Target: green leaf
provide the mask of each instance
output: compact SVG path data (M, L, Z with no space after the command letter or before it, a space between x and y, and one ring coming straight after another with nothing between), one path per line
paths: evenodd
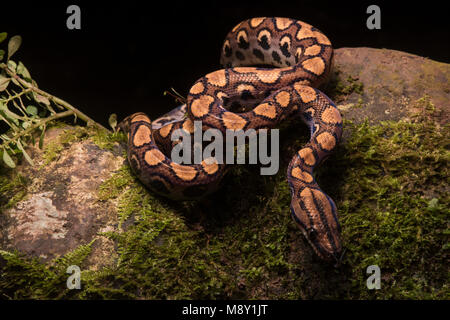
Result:
M30 165L34 165L34 162L33 161L27 153L21 143L20 139L18 140L17 141L17 145L18 147L22 152L25 158Z
M5 103L0 103L0 111L3 111L5 116L9 118L10 119L18 120L22 118L22 117L13 112L8 109L7 105L3 104Z
M0 43L4 41L7 37L7 33L6 32L2 32L1 34L0 32Z
M28 107L27 105L26 111L29 115L33 116L38 114L38 110L37 107L33 106L34 105L29 105Z
M44 96L38 94L33 92L33 94L34 98L37 102L42 103L47 106L51 105L50 104L50 103L49 99Z
M113 130L114 132L117 125L117 115L114 113L110 115L108 121L110 126Z
M5 77L1 75L0 76L0 92L5 90L8 86L10 81L10 78Z
M0 50L0 62L2 60L5 54L5 51L1 49Z
M30 125L31 123L27 121L23 121L21 124L21 126L25 129L27 129Z
M20 60L17 67L17 73L22 76L25 80L31 80L31 76L29 72L22 62Z
M3 152L3 160L7 166L9 166L11 168L15 168L16 166L14 162L8 153L7 150L4 149Z
M15 72L16 72L17 66L17 65L13 60L9 60L7 63L8 68L12 71Z
M14 53L18 50L22 42L22 39L20 35L16 35L11 38L8 43L8 56L7 60L9 60Z

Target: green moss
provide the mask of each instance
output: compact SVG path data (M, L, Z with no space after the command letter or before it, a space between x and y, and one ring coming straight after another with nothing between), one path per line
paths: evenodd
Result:
M416 107L420 109L422 111L418 114L414 116L418 117L429 116L435 115L435 113L436 109L434 104L433 104L429 95L426 95L416 101ZM423 118L419 118L420 121Z
M127 290L120 293L124 296L136 298L139 294L147 298L168 298L172 299L187 298L211 298L222 296L225 282L226 273L220 269L224 268L214 260L218 252L202 251L197 248L205 248L205 238L202 232L190 229L184 222L182 214L153 197L135 178L130 172L130 168L127 166L122 168L108 180L103 183L99 191L99 198L103 201L116 198L120 232L110 232L103 234L117 242L120 255L116 270L111 270L108 274L95 277L96 286L90 286L91 290L84 293L82 297L104 297L108 290L99 292L99 287L113 285L119 283L126 283ZM112 278L112 283L105 283L106 278Z
M91 247L95 240L88 244L80 246L76 249L62 257L53 260L47 265L43 264L36 258L32 259L24 257L20 252L9 252L0 250L0 272L2 276L0 278L0 288L4 298L13 299L52 299L71 298L76 290L69 290L66 285L67 279L70 274L66 274L68 266L76 265L82 268L85 260L91 251Z
M200 202L171 202L155 197L138 182L126 165L99 187L99 201L115 201L119 224L117 230L102 234L115 242L119 258L115 265L95 271L85 269L82 273L82 289L69 291L63 286L68 275L57 269L15 255L13 260L8 258L9 253L1 254L8 261L3 268L0 286L9 297L105 299L110 298L185 299L247 298L297 299L301 298L356 299L449 299L447 259L449 245L448 236L449 196L447 191L449 180L449 126L438 126L431 120L433 111L425 97L418 103L425 109L413 121L385 122L375 125L344 122L345 131L349 133L346 141L315 175L319 184L337 202L346 254L341 269L335 269L318 260L291 219L289 213L290 195L284 174L291 155L308 140L308 132L304 126L293 125L281 131L281 169L276 176L261 176L257 165L237 166L225 177L221 191ZM366 286L366 268L374 263L381 268L381 290L368 290Z
M88 128L84 127L77 126L73 127L64 127L64 125L60 123L56 123L53 128L57 127L61 127L63 131L58 137L50 142L46 143L44 142L43 150L44 152L42 157L44 161L43 166L47 165L51 162L58 158L60 153L74 142L82 140L88 138L89 134Z
M55 123L52 128L58 127L63 129L63 132L55 139L50 142L44 144L44 151L43 158L44 160L43 167L58 158L59 154L66 148L76 141L81 141L89 138L92 142L102 149L113 150L113 147L119 142L125 142L125 135L122 133L112 133L105 130L94 127L83 127L79 126L69 127L63 123Z
M340 75L341 71L338 69L336 69L333 76L330 81L327 87L327 93L337 102L344 100L349 95L353 93L357 94L362 95L364 91L364 86L362 82L360 82L358 78L351 75L349 75L346 79L342 79Z
M126 142L126 135L122 132L120 132L112 133L102 129L94 128L93 127L94 132L92 136L91 137L92 141L99 147L102 149L113 150L115 145L116 146L118 142Z
M118 197L122 193L124 188L134 181L135 179L131 174L130 168L127 166L122 168L109 179L104 182L100 185L99 190L98 196L99 200L105 200L112 199Z
M354 277L352 283L362 298L445 298L447 277L444 247L448 240L444 235L447 229L449 195L445 191L448 184L448 165L449 157L448 146L442 145L442 140L449 134L448 127L438 130L432 122L407 123L409 122L384 122L376 126L370 126L366 123L359 126L347 125L353 128L353 135L337 161L347 161L352 170L346 171L346 180L354 183L347 183L343 186L339 203L345 243L349 251L347 262L353 267L353 275L364 274L368 265L377 264L382 269L384 290L373 292L365 290L365 277Z
M17 173L9 171L7 174L5 171L4 175L0 175L0 213L3 209L7 209L12 207L18 202L24 198L27 192L27 188L28 180L23 176Z

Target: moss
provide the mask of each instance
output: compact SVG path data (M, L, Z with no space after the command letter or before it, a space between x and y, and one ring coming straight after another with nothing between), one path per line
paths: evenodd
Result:
M102 201L115 198L119 196L122 192L124 188L134 181L134 179L130 172L130 168L127 166L122 168L109 179L102 183L99 188L98 199Z
M414 120L419 122L424 120L428 121L439 120L439 118L442 114L442 111L437 109L431 100L431 98L429 95L425 95L419 99L415 101L414 107L419 111L412 115L412 117Z
M20 253L16 251L14 252L0 251L0 269L2 276L0 279L0 288L4 298L13 299L51 299L71 298L75 290L69 290L66 284L69 274L66 273L68 267L72 265L76 265L82 268L84 261L91 252L91 247L95 240L88 244L80 246L76 249L62 257L53 260L47 265L43 264L36 258L32 259L25 257Z
M44 142L43 151L44 151L42 157L44 161L42 167L57 159L62 150L68 147L71 143L82 140L88 138L89 134L88 128L84 127L77 126L73 127L67 127L62 123L57 123L52 126L52 128L59 127L63 129L63 133L59 134L57 138L47 143Z
M102 149L110 150L112 151L118 142L125 142L125 135L122 133L112 133L105 130L94 127L83 127L79 126L69 127L65 123L57 122L52 124L52 128L62 128L63 132L55 139L50 142L44 144L43 148L44 152L43 157L44 160L43 167L58 158L59 154L66 148L76 141L81 141L86 139L90 139L95 144Z
M344 184L339 205L341 213L341 222L343 226L343 236L348 250L347 263L352 266L354 277L352 283L360 298L412 298L421 299L444 298L448 291L446 286L447 276L444 247L448 240L445 236L448 227L446 223L449 212L447 204L450 200L445 190L448 183L448 166L449 156L448 147L439 143L449 134L448 127L438 131L433 123L411 123L401 122L385 122L375 126L370 126L366 123L353 127L354 132L339 161L347 161L352 170L348 170L346 180L354 182ZM372 264L378 264L382 270L384 290L373 292L365 290L365 278L355 276L365 274L365 269Z
M358 108L362 108L364 106L363 101L363 100L364 99L360 98L357 100L357 104L353 107Z
M27 193L27 186L29 182L27 178L17 173L8 170L8 173L5 172L4 175L0 175L0 213L3 209L7 209L12 207L18 202L24 198Z
M93 129L94 131L92 136L91 137L92 141L99 147L102 149L105 149L113 151L115 146L119 143L122 142L126 142L126 135L122 132L120 132L112 133L102 129L94 128Z
M257 165L237 166L225 177L221 191L200 202L172 202L155 197L138 182L126 165L99 187L99 201L115 202L119 223L117 230L102 234L115 242L119 258L115 265L95 271L87 269L82 272L82 289L67 291L64 284L68 275L53 265L47 266L14 254L14 260L5 253L0 288L11 298L87 298L206 299L229 298L263 299L338 298L353 299L449 299L447 262L449 243L448 217L450 200L448 195L449 127L436 125L432 120L434 112L425 96L418 104L424 109L413 121L385 122L374 125L345 122L346 142L317 172L316 177L322 187L336 202L339 211L346 254L341 269L335 269L318 260L291 219L289 213L290 193L285 178L285 171L291 155L307 141L308 131L304 126L293 125L281 131L281 169L276 176L260 176ZM366 286L366 268L374 263L381 268L381 290L368 290ZM75 262L83 264L84 259Z
M360 82L358 77L353 77L352 75L348 75L347 79L342 79L340 75L341 71L338 69L336 69L327 87L327 93L332 96L335 101L338 102L345 100L350 94L355 93L361 95L364 93L364 86L362 82Z

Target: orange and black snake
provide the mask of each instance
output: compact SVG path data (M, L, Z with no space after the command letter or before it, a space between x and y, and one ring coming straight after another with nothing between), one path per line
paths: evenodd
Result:
M235 26L225 39L221 55L221 62L225 68L208 74L195 82L188 94L186 104L153 122L143 113L136 113L124 119L118 127L128 134L127 156L131 167L142 183L155 192L172 198L185 199L197 198L214 190L225 173L227 167L213 158L205 159L200 163L194 164L175 163L167 155L173 145L170 137L175 130L180 129L192 134L194 130L193 120L202 120L202 129L214 128L223 133L227 130L268 129L276 127L283 119L299 115L311 130L311 140L292 157L286 173L291 192L291 212L294 220L320 258L332 262L337 262L341 259L342 248L336 207L332 199L322 191L313 176L313 170L336 149L342 134L342 120L340 112L329 98L316 88L327 79L332 65L333 51L331 43L323 33L307 23L287 18L262 17L246 20ZM242 106L248 107L242 112L232 112Z

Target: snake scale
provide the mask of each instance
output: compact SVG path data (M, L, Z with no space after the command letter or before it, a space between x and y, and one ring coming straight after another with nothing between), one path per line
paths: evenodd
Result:
M170 139L171 135L175 130L180 129L192 134L194 130L193 120L202 120L202 129L214 128L224 132L228 130L266 129L275 128L284 118L298 116L309 126L311 133L310 141L298 151L289 163L287 177L291 193L291 213L294 220L319 257L329 262L340 262L342 248L336 206L331 198L323 192L313 177L313 170L336 149L342 134L342 117L334 103L323 93L316 88L326 80L332 67L333 49L330 41L322 32L307 23L288 18L261 17L243 21L234 27L226 36L221 53L221 63L225 68L208 74L196 81L189 91L185 105L152 122L144 113L136 113L125 118L118 126L128 135L127 155L131 168L143 184L156 193L178 199L198 198L215 190L228 167L213 159L204 159L200 164L177 164L166 155L174 145ZM243 106L247 108L242 112L233 112Z

